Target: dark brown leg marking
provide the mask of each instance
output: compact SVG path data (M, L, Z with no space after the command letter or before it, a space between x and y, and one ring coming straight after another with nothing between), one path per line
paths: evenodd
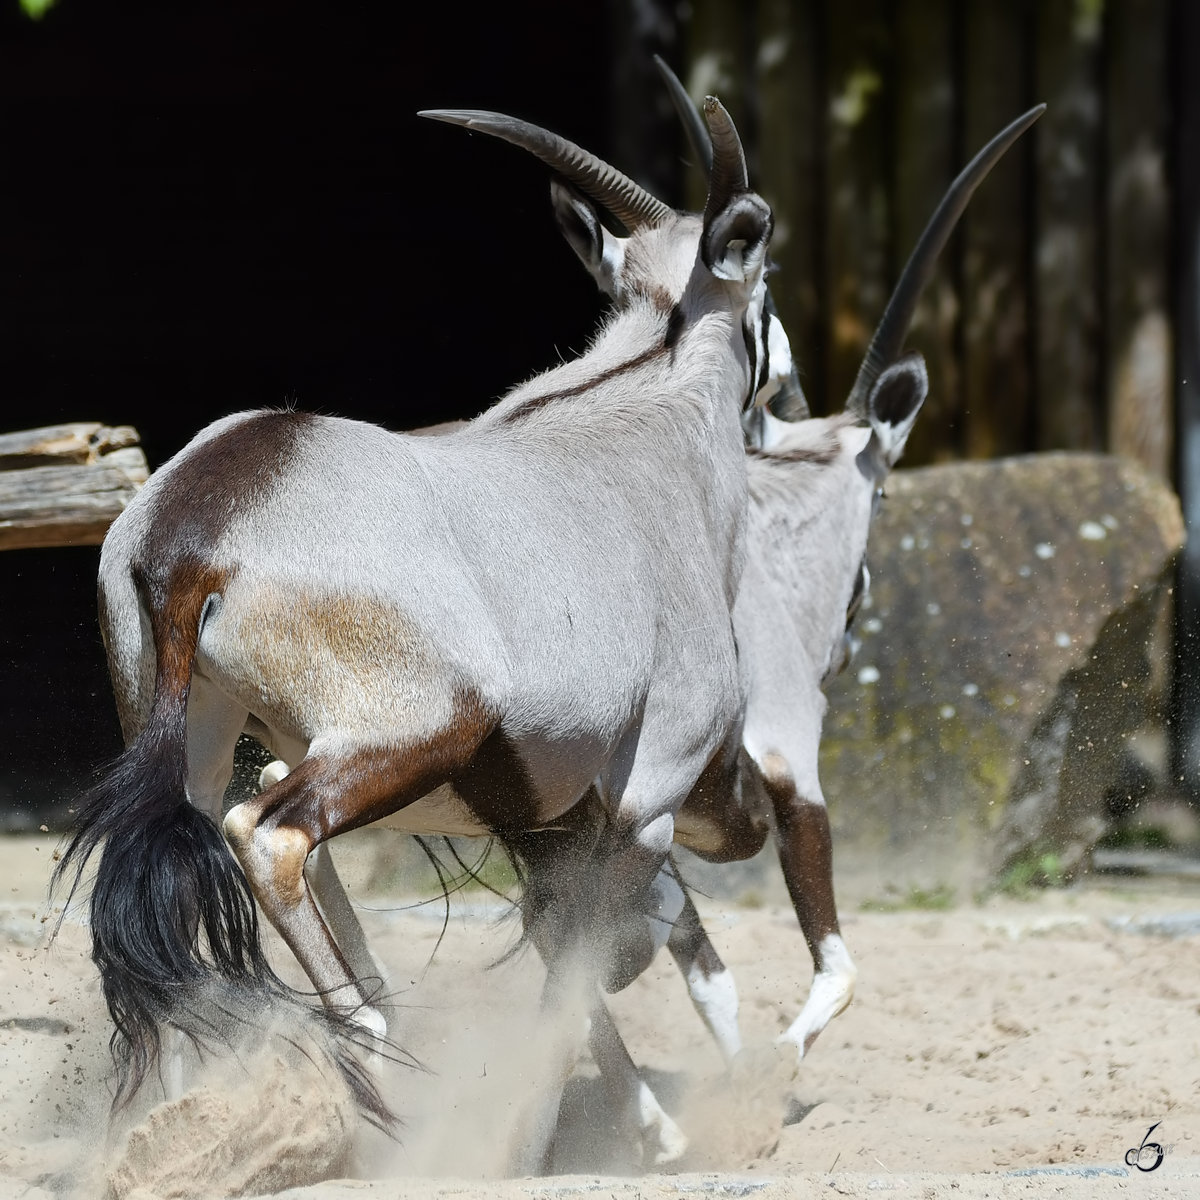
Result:
M310 755L282 780L260 795L230 810L223 826L265 914L280 932L318 990L333 1003L338 990L353 986L367 1003L310 893L303 870L313 847L339 833L362 826L407 806L442 784L475 753L496 721L473 697L461 697L456 720L430 739L406 748L355 747L343 755Z
M669 936L667 946L679 970L686 978L693 965L708 979L726 969L703 927L690 896L685 890L683 908Z
M736 757L724 758L719 754L707 766L683 805L677 828L685 831L693 821L703 832L702 839L693 843L684 832L677 840L706 861L720 863L747 860L759 852L768 837L770 826L759 784L759 774L748 757L740 749Z
M833 885L831 833L827 811L823 804L810 802L799 796L790 773L782 762L769 755L763 773L763 783L774 809L778 833L778 852L786 884L803 933L816 965L820 969L819 945L825 936L840 933Z

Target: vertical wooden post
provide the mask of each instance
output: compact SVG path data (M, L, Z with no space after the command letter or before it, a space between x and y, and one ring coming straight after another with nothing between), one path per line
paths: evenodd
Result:
M954 9L946 0L900 0L896 7L895 48L895 164L892 182L894 202L894 239L890 278L894 280L957 169ZM923 415L909 438L904 461L914 465L957 454L962 430L957 335L959 308L954 259L957 239L944 251L917 307L908 344L924 354L931 384Z
M829 316L828 373L824 383L824 411L842 407L850 390L870 337L888 296L890 135L887 104L891 59L890 5L881 0L843 0L829 20L826 47L829 80L828 213L826 276L823 284Z
M822 411L819 394L825 373L820 314L823 299L821 247L825 209L823 180L824 77L820 22L816 0L759 0L757 77L762 117L759 132L759 172L753 184L771 204L777 221L770 255L778 269L771 279L771 292L789 338L809 402Z
M691 20L688 25L685 50L686 72L681 77L692 98L701 98L707 94L717 95L730 113L742 137L753 171L754 167L754 118L748 101L751 66L747 54L753 43L752 9L726 0L693 0ZM706 182L701 171L688 171L685 177L686 206L694 211L702 211L705 202Z
M1168 263L1169 205L1166 175L1168 116L1168 65L1167 0L1124 0L1106 7L1106 204L1104 233L1107 250L1107 353L1105 357L1108 450L1133 458L1166 479L1172 476L1173 435Z
M968 458L986 458L1017 453L1031 449L1034 403L1030 373L1031 347L1030 247L1032 206L1028 202L1035 142L1040 135L1040 121L1001 161L973 197L962 220L963 244L962 273L963 380L965 435L961 448ZM1027 1L983 0L963 6L963 163L1015 117L1044 97L1032 91L1031 14Z
M1102 331L1101 223L1099 208L1101 159L1099 70L1101 30L1100 7L1054 0L1036 5L1036 91L1049 105L1037 132L1036 212L1037 216L1036 274L1036 323L1037 449L1100 449L1104 419L1098 411L1101 376L1097 351Z
M1173 781L1188 793L1194 803L1200 803L1200 656L1200 507L1200 154L1200 84L1195 71L1195 47L1200 44L1200 9L1189 0L1178 0L1171 12L1172 77L1176 102L1174 152L1177 173L1174 212L1174 256L1177 264L1173 301L1178 343L1176 366L1176 401L1178 417L1178 485L1185 523L1190 533L1181 556L1175 599L1175 644L1171 726Z

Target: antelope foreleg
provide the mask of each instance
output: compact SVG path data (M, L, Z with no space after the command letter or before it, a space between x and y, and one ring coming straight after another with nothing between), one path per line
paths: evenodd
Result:
M850 1005L858 971L841 937L835 900L832 871L832 841L827 811L823 802L808 800L798 794L792 775L779 755L767 755L763 770L764 784L774 807L778 833L778 850L785 881L814 965L813 984L802 1010L779 1040L794 1043L801 1059L830 1020Z

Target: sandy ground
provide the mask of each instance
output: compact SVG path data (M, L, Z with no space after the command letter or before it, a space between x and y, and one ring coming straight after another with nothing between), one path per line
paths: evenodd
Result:
M857 1000L828 1028L798 1071L770 1044L799 1008L811 969L793 915L773 898L758 907L702 901L706 923L740 986L749 1065L728 1078L667 956L611 1004L631 1050L660 1099L685 1129L693 1147L675 1171L644 1172L614 1119L586 1055L564 1091L553 1175L505 1179L508 1147L536 1084L548 1025L535 1011L542 970L530 955L487 969L513 936L483 892L458 900L436 956L442 908L372 891L367 848L346 861L369 937L399 994L398 1037L427 1070L385 1065L384 1084L406 1123L396 1144L365 1127L319 1056L264 1034L241 1061L208 1062L183 1100L167 1106L148 1094L121 1127L108 1125L108 1024L88 954L87 931L70 919L47 950L44 893L53 839L0 838L0 1197L136 1197L273 1194L315 1200L369 1197L601 1197L867 1195L932 1198L1002 1196L1200 1195L1200 884L1098 883L1030 899L995 898L941 910L866 911L870 880L842 887L843 929L861 970ZM1164 1160L1153 1173L1128 1169L1123 1159L1154 1124Z

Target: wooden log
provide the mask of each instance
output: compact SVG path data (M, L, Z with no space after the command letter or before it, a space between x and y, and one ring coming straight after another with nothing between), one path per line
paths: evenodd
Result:
M100 544L109 526L149 476L148 467L135 430L128 426L110 427L95 423L76 423L0 435L0 550Z

